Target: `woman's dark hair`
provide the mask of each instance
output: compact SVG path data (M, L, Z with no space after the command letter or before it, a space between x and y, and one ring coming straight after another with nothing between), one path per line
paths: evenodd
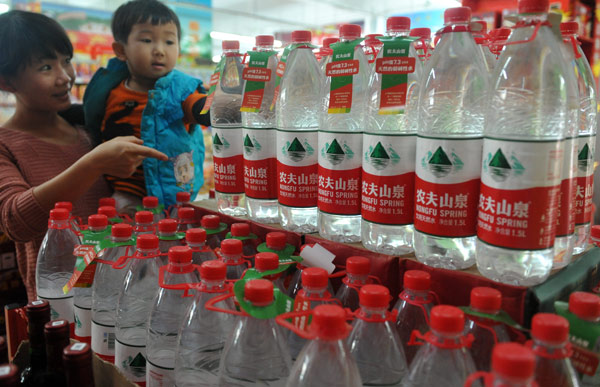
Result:
M13 10L0 15L0 77L9 78L15 76L25 67L40 59L56 59L57 53L69 56L73 56L73 47L63 27L56 21L41 14L17 10Z
M122 43L126 43L132 29L135 24L150 22L153 25L161 25L173 22L177 29L178 39L181 39L181 29L179 20L175 12L161 2L156 0L133 0L122 5L117 9L113 15L111 26L114 39L118 42Z

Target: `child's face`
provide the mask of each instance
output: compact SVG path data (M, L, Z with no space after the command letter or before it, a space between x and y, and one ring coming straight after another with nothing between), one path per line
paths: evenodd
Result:
M154 81L167 74L174 68L179 54L179 45L176 25L172 22L160 25L153 25L149 23L140 23L133 26L127 42L124 46L124 55L130 71L133 77L141 78L147 81Z

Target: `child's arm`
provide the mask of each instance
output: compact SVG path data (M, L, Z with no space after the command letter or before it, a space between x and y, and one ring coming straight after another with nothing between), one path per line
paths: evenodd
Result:
M203 108L206 101L206 92L201 83L197 90L192 94L186 98L182 105L185 114L184 121L186 123L196 123L205 126L210 126L210 111L204 114L200 114Z

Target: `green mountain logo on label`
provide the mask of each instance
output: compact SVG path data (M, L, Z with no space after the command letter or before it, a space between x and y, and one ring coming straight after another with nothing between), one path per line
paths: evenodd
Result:
M58 312L50 305L50 311L51 319L54 320L58 319L60 316Z
M453 165L445 151L444 151L440 145L430 158L428 159L427 164L428 168L433 174L435 176L439 178L446 176L451 172Z
M387 151L381 142L377 142L374 148L370 145L369 148L365 153L365 161L371 164L375 169L380 170L384 170L388 165L392 164L396 164L400 161L400 157L394 149L389 145Z
M578 152L578 169L583 172L586 172L588 167L593 161L592 153L589 148L588 144L586 143L582 149Z
M483 163L484 173L488 173L493 180L497 182L505 182L510 175L518 176L522 175L525 169L518 159L513 155L506 157L505 153L499 147L494 154L489 153Z
M282 153L290 159L295 162L299 162L303 160L307 155L311 156L314 152L314 150L305 138L304 145L296 136L290 145L289 141L284 145L282 149Z
M244 150L247 155L251 155L254 152L259 152L262 148L260 144L256 139L256 138L251 139L249 135L247 133L244 139L244 145L243 143Z
M77 328L81 328L82 326L82 324L78 316L77 315L73 316L75 317L75 324Z
M129 357L121 363L124 369L128 369L131 373L133 375L137 378L143 377L146 373L146 360L144 356L139 352L133 359L130 355Z
M227 141L225 137L221 134L221 137L217 132L213 137L213 146L215 153L218 153L224 150L224 149L228 149L230 145Z
M342 146L335 138L331 144L325 143L323 148L321 150L321 156L327 160L333 165L338 165L346 159L351 159L354 157L354 153L350 147L344 141Z

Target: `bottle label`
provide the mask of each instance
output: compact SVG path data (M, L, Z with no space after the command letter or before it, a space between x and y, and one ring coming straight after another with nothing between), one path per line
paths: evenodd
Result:
M560 188L564 150L562 141L537 142L533 141L511 141L486 138L484 142L478 222L477 234L479 239L488 244L505 248L524 250L550 249L554 243L557 220L557 210Z
M159 365L153 364L149 359L147 362L147 366L146 381L147 387L165 387L174 385L174 368L166 367Z
M199 114L206 114L209 110L213 102L215 93L223 68L225 64L225 57L223 56L217 65L214 72L211 77L210 80L209 88L205 103L202 110Z
M271 80L271 69L267 68L270 56L276 55L276 51L248 51L249 61L248 66L243 69L242 78L246 80L241 110L243 112L259 112L262 105L265 87L266 83Z
M110 326L98 323L92 320L91 325L91 340L92 350L99 356L103 358L114 358L115 354L115 326Z
M74 311L75 335L80 338L89 338L91 335L91 308L85 308L74 304Z
M562 167L562 178L559 196L559 203L557 207L557 220L556 237L572 235L575 229L575 213L574 209L575 205L574 201L577 187L577 138L569 138L564 141L565 158Z
M383 135L364 133L363 139L362 186L362 218L370 222L391 225L404 225L413 223L414 209L414 188L416 147L417 135Z
M146 346L134 346L123 343L116 339L115 356L115 365L127 378L129 380L135 383L144 382L146 381Z
M320 148L318 156L318 207L320 211L331 214L352 215L360 215L361 166L362 132L340 132L318 131L318 143Z
M276 146L276 131L273 129L253 129L243 128L244 175L245 192L247 197L259 199L277 199L277 162L275 146Z
M317 206L318 163L318 157L317 153L318 145L318 131L287 131L277 129L277 165L278 187L278 200L280 204L292 207L313 207Z
M448 237L467 237L476 235L477 203L479 195L481 160L482 138L457 139L437 138L418 136L416 143L416 155L415 202L414 223L415 229L421 232L437 236Z
M213 135L213 151L214 169L215 191L222 193L240 194L244 192L243 160L242 145L242 128L218 128L212 127Z
M330 46L333 50L332 61L326 65L326 76L331 78L330 92L328 110L328 114L348 113L351 111L353 90L353 75L359 74L360 68L359 61L354 59L355 48L363 39L354 40L335 43Z
M593 185L594 161L596 135L590 136L582 136L578 137L577 161L577 182L575 198L575 224L580 225L588 224L592 221Z
M63 319L69 321L69 323L74 323L73 300L73 296L68 296L61 298L53 298L45 297L39 293L38 289L38 298L49 302L51 311L51 320Z
M400 114L404 113L407 94L408 74L415 72L416 61L414 57L408 57L410 46L416 37L395 37L393 38L382 38L383 46L383 52L382 57L376 60L375 71L381 75L381 84L379 114Z

